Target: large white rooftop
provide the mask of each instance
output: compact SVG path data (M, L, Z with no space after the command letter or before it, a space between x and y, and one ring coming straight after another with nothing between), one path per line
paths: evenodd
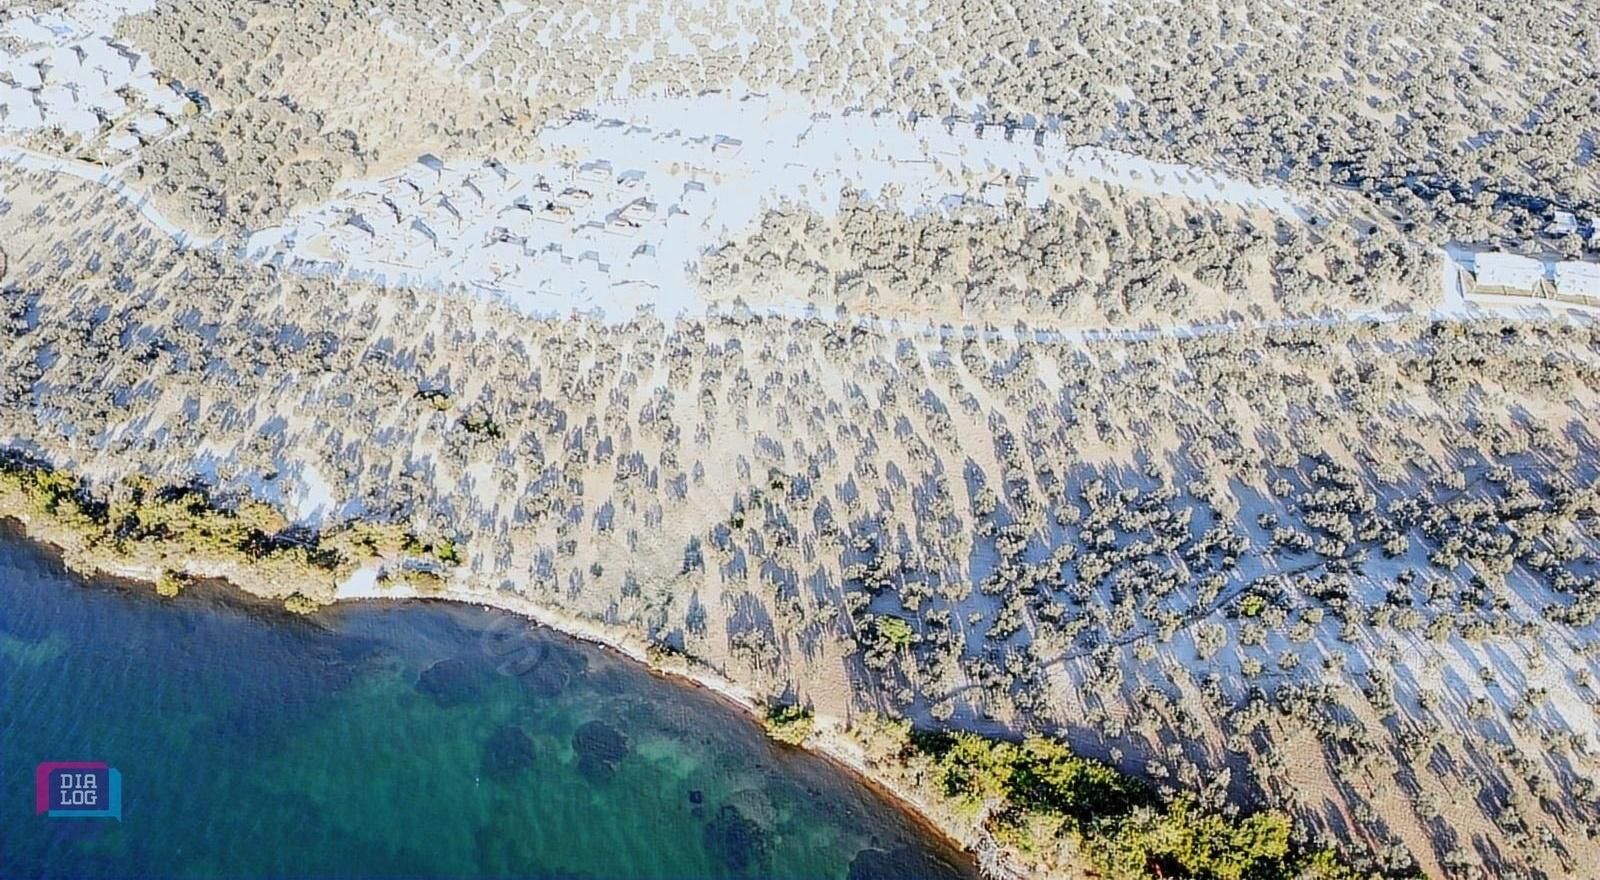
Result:
M1481 287L1503 288L1528 291L1533 290L1544 277L1544 264L1535 259L1519 255L1502 253L1481 253L1474 260L1476 283Z
M1556 288L1560 294L1579 295L1600 298L1600 263L1576 261L1564 261L1556 263L1555 278Z

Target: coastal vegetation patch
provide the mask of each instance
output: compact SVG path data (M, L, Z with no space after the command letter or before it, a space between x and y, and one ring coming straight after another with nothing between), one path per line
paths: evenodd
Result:
M73 545L65 548L102 563L93 567L117 567L116 563L154 564L159 574L153 578L156 592L167 599L178 595L196 572L223 568L243 572L283 586L286 610L307 614L330 600L333 587L363 564L385 559L398 560L414 554L427 554L445 566L459 561L454 543L438 539L426 541L395 524L352 521L321 531L291 524L273 506L248 497L223 498L199 482L165 486L138 475L98 488L77 475L15 450L0 450L0 514L43 522L50 537Z
M1104 878L1182 877L1197 880L1352 880L1373 875L1352 869L1335 850L1306 843L1287 814L1271 809L1245 813L1206 802L1192 791L1164 797L1151 786L1104 763L1077 755L1062 742L1034 734L1017 743L966 732L916 731L903 722L873 718L852 730L876 755L968 821L986 828L1003 845L1053 868L1078 863ZM1388 876L1416 876L1403 871Z

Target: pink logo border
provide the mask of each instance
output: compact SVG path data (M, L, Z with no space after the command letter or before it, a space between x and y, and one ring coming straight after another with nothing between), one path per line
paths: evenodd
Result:
M46 814L49 810L48 780L51 773L57 770L66 769L74 770L79 769L109 769L109 765L103 762L45 762L37 765L35 775L35 814Z

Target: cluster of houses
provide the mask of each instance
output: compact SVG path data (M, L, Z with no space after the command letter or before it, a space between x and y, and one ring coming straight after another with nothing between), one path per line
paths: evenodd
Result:
M921 138L936 137L941 134L964 135L970 132L977 140L987 143L1008 143L1038 147L1048 150L1066 150L1073 146L1061 132L1027 124L1010 124L994 121L978 121L967 115L957 114L938 117L923 115L913 115L909 120L913 132Z
M1142 191L1257 206L1292 215L1298 208L1290 193L1211 172L1091 147L1073 147L1057 131L957 117L913 117L854 109L833 112L777 99L708 95L631 101L570 115L541 129L537 141L548 159L513 165L491 159L466 161L424 156L397 176L346 186L334 200L296 214L287 225L252 235L246 251L260 259L303 263L392 283L474 287L513 298L537 310L596 307L626 315L648 296L666 315L704 307L695 267L706 252L753 228L766 211L808 209L828 216L852 190L874 194L907 212L981 204L1003 211L1044 207L1054 183L1066 177L1101 180Z
M334 200L293 217L287 225L256 232L245 250L258 260L291 263L389 283L475 288L487 294L509 296L540 312L630 306L656 298L672 300L661 290L674 282L699 249L679 246L695 242L715 207L707 170L696 165L671 175L643 155L636 166L606 159L514 165L496 160L448 161L426 154L394 176L347 186ZM738 140L726 138L704 144L706 157L739 149Z
M569 117L540 134L551 153L582 156L581 160L510 165L494 159L464 162L424 155L397 175L347 187L337 199L299 216L288 226L255 234L246 249L259 258L312 262L366 277L471 286L493 293L527 297L535 306L556 304L565 295L579 309L615 299L614 288L648 288L651 296L692 306L699 286L685 273L706 249L751 226L767 208L812 192L824 209L846 183L851 166L867 170L859 184L875 189L890 180L872 181L873 168L904 175L926 174L925 168L897 161L900 156L926 153L899 125L870 126L865 132L902 141L826 137L809 123L779 136L743 120L723 118L715 133L684 132L668 119L631 120L584 114ZM1042 205L1047 189L1038 178L999 162L967 196L952 192L959 185L943 181L933 184L952 199L976 199L993 206ZM827 161L817 166L799 161L816 154L813 140L837 151L860 149L868 153L857 165ZM972 128L939 129L940 146L954 150L975 142ZM1005 128L991 124L984 129L1003 152L1035 149L1005 142ZM765 150L748 150L745 140L754 131L766 136Z
M169 130L173 120L180 119L190 106L190 101L155 71L148 58L103 34L80 32L73 23L63 20L47 20L37 16L0 23L0 132L28 133L56 129L112 152L131 153L144 142Z
M1568 298L1600 304L1600 262L1569 260L1546 262L1536 258L1509 253L1487 252L1477 254L1473 261L1473 287L1478 293Z
M644 171L616 168L604 159L542 173L527 169L512 169L492 159L473 166L448 165L433 156L425 156L403 172L351 193L335 213L343 222L328 222L314 235L340 257L420 270L469 262L487 270L494 281L512 283L522 270L539 261L581 266L604 273L612 266L653 252L649 244L633 242L648 225L690 213L704 196L704 185L689 181L665 213L643 185Z

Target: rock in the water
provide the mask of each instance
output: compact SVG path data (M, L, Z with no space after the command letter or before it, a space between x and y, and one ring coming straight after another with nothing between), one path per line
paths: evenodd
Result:
M572 747L581 756L588 756L612 765L621 761L628 753L628 742L626 736L606 723L599 721L590 721L579 727L572 737Z
M704 844L708 853L735 875L762 874L769 856L769 842L762 828L745 816L735 806L723 805L706 825L704 832Z
M537 697L547 699L557 696L565 689L569 681L569 675L566 669L555 663L541 662L524 672L521 678L529 692Z
M626 736L606 723L592 720L579 727L572 737L572 745L578 756L578 770L590 781L600 783L609 782L614 775L616 766L628 753L628 744Z
M584 755L579 758L577 767L581 775L589 782L599 784L609 783L615 775L615 765L601 760L592 756Z
M766 791L755 788L747 788L729 795L723 802L738 809L741 814L764 829L771 830L776 827L778 819L777 811Z
M510 724L498 727L485 743L482 763L484 774L497 781L506 781L536 763L533 742L522 729Z
M484 683L483 673L461 658L451 658L437 662L421 673L416 686L417 690L431 697L439 706L447 708L463 705L473 700L480 692Z
M575 679L583 676L587 663L586 659L576 652L547 643L541 643L526 656L518 655L513 660L518 669L516 674L528 692L535 697L546 699L557 696Z

